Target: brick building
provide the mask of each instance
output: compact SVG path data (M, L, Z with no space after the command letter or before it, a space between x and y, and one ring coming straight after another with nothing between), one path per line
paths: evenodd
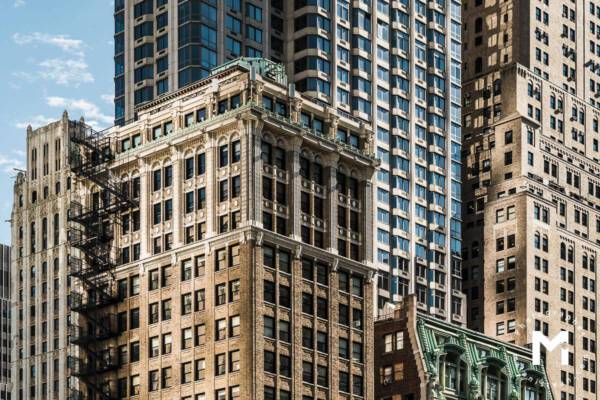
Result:
M411 295L391 313L380 317L375 323L375 366L376 382L375 399L380 400L480 399L501 400L553 400L552 392L543 366L532 365L531 351L431 317L418 311L414 299Z
M58 388L45 385L51 375L29 373L39 369L40 358L19 341L15 366L15 399L53 397L63 399L67 386L70 398L94 398L271 399L371 399L374 390L371 366L373 362L374 269L372 265L372 178L375 166L370 132L362 123L298 95L286 83L281 67L266 60L239 60L213 71L210 77L144 107L137 122L96 134L81 122L62 120L60 129L31 131L28 147L29 155L51 142L46 171L46 155L28 159L28 173L20 175L15 190L16 201L13 219L13 238L17 249L16 268L29 278L32 268L40 268L30 254L46 255L46 208L61 205L57 225L48 225L51 234L56 228L69 263L59 263L57 273L69 284L70 319L66 304L58 309L63 317L54 336L62 343L69 341L66 369L53 376ZM41 196L32 203L33 186L45 193L53 158L68 156L70 170L63 173L71 181L66 200L53 193ZM47 323L45 312L30 316L30 296L16 303L23 316L16 321L16 332L29 332L31 326ZM341 128L360 138L360 147L345 146L333 139ZM33 283L28 279L18 283L28 294ZM63 145L57 153L52 151L59 135ZM45 274L35 275L42 285L47 281Z

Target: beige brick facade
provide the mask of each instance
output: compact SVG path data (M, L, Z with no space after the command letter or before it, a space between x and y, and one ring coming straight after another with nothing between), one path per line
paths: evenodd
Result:
M71 312L74 326L69 353L69 372L81 379L71 378L71 398L89 398L90 387L116 398L247 399L371 399L374 391L372 372L367 366L373 364L374 271L372 265L371 225L373 160L369 132L353 120L288 92L283 75L265 75L271 62L240 62L221 69L211 77L144 108L138 122L105 132L115 156L106 166L112 181L133 199L133 205L113 219L112 259L117 260L111 292L118 304L93 311ZM85 211L103 207L98 184L75 175L69 198L73 217L82 214L72 206L79 201ZM362 145L359 150L340 145L331 136L338 126L358 133ZM99 320L112 323L108 338L85 344L82 340L90 334L89 322ZM14 234L22 223L26 258L29 237L38 239L39 231L27 229L27 217L15 206ZM26 378L15 385L15 398L38 398L27 394L43 390ZM81 279L72 277L71 302L79 293L85 305L94 300ZM91 354L103 354L106 370L90 366ZM31 177L22 175L15 189L16 197L22 194ZM68 250L73 259L82 259L85 267L91 259L73 247ZM79 228L75 221L60 224L61 235ZM15 375L34 362L17 358ZM28 275L28 263L17 260ZM32 134L41 145L47 138ZM70 122L76 131L82 124ZM79 149L71 142L71 154ZM66 275L66 263L59 268ZM51 395L63 399L62 392Z
M534 74L522 66L514 65L495 74L476 79L465 86L465 91L473 95L464 111L465 120L464 145L465 245L463 249L465 286L469 299L469 325L487 334L520 345L531 345L533 331L540 331L551 339L563 330L569 333L568 365L561 365L559 349L546 353L548 376L556 399L596 399L598 372L596 367L597 269L600 217L598 213L600 190L598 183L598 123L600 112L589 104ZM495 105L498 112L486 114L484 110Z

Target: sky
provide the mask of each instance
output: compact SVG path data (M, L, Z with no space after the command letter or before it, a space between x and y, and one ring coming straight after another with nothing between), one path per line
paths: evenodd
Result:
M12 189L16 173L14 169L23 169L25 164L26 127L29 123L35 128L60 119L63 111L68 110L70 119L78 119L83 115L88 123L99 129L112 125L113 117L113 18L114 2L110 0L0 0L0 49L2 56L0 67L0 201L0 243L10 244L10 219L12 204Z

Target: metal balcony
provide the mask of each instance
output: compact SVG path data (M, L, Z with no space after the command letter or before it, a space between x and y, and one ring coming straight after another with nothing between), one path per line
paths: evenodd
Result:
M106 373L118 369L118 364L115 352L111 349L106 349L108 350L98 355L90 353L91 357L87 359L84 359L72 356L68 356L68 367L72 376L81 377L88 377L93 376L95 379L100 374Z
M89 320L89 323L87 327L73 325L69 326L69 335L71 343L79 346L84 347L94 343L110 339L118 336L118 332L115 314L108 314L96 320Z
M99 254L94 254L92 251L83 253L88 257L87 263L74 256L69 256L68 261L68 274L80 280L85 280L94 275L101 274L110 270L116 265L111 259L109 251L104 251Z
M106 292L97 292L93 295L84 296L82 293L72 292L69 298L69 306L71 311L79 313L88 313L99 309L105 307L116 304L118 301L118 295Z

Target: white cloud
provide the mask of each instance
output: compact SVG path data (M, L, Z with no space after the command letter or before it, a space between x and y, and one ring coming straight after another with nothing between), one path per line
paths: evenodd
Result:
M25 169L25 164L23 160L24 159L18 159L13 157L9 157L4 155L0 155L0 168L3 172L8 173L13 172L14 169Z
M63 51L83 57L85 52L83 50L85 46L83 41L78 39L73 39L68 35L59 34L55 35L45 33L35 32L31 34L25 34L15 33L13 36L13 40L17 45L40 44L44 44L57 47Z
M21 129L26 129L28 125L31 125L33 129L46 125L57 120L58 119L54 118L47 117L43 115L36 115L27 121L17 122L15 125L16 128Z
M94 78L88 69L88 65L82 60L73 60L51 59L38 63L42 70L38 72L40 77L47 80L51 80L60 85L77 86L81 83L87 83L94 82Z
M24 6L26 4L25 0L15 0L14 3L14 7L17 8Z
M36 32L29 34L14 33L13 40L16 44L21 46L32 45L44 45L58 48L64 53L70 55L70 57L57 57L34 63L37 68L36 71L20 71L12 73L16 77L30 83L34 82L39 79L52 81L59 85L77 87L82 83L89 83L94 82L94 78L85 60L85 44L82 40L74 39L67 35L61 34L52 34Z
M53 96L47 98L47 104L52 107L59 107L65 109L69 112L71 118L75 118L75 114L80 113L85 119L87 124L91 125L94 129L102 129L112 125L114 121L113 117L103 113L101 109L96 104L84 99L75 99Z
M114 95L112 94L103 94L102 96L101 94L101 99L108 104L113 105L114 103Z

